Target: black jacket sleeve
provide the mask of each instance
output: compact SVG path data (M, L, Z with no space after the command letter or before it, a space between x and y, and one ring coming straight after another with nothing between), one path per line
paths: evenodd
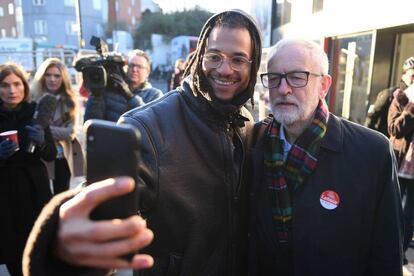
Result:
M79 275L90 276L107 275L108 271L99 269L73 266L58 259L54 254L54 243L57 233L59 222L59 210L61 205L77 194L78 190L69 190L69 191L56 195L44 208L38 218L30 234L24 251L23 262L23 271L25 276L36 276L40 275L45 276L63 275L61 276Z
M50 129L50 127L49 126L44 129L45 141L41 148L40 149L39 153L42 159L46 161L51 161L55 160L57 155L57 151Z

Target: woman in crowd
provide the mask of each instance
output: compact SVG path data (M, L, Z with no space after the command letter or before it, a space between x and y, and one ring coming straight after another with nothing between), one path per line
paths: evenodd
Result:
M11 275L22 275L21 262L24 247L34 222L41 210L51 197L47 171L41 159L51 161L56 157L56 151L50 131L48 127L44 129L39 126L32 126L32 120L37 104L30 102L29 88L24 71L18 66L14 64L0 65L0 132L17 130L18 140L7 139L3 136L0 137L0 220L2 224L0 228L0 263L6 264ZM36 144L34 152L25 151L30 143Z
M76 139L75 132L76 116L78 109L75 93L72 88L67 68L58 58L49 58L44 61L38 69L34 77L31 88L35 102L38 101L46 92L56 96L57 100L57 107L50 128L57 150L57 156L55 161L47 163L49 176L53 181L53 189L55 194L68 190L69 188L71 176L78 176L83 175L83 156L79 141Z

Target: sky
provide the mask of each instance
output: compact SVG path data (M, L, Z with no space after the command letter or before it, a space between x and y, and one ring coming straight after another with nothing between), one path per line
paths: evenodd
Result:
M223 10L230 9L235 9L233 8L241 9L247 12L250 12L250 0L152 0L156 3L163 9L163 11L167 13L179 10L187 9L191 9L197 5L211 12L219 12Z

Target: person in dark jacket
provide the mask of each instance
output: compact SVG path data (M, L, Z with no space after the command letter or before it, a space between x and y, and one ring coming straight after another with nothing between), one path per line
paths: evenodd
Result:
M261 56L261 41L259 31L253 19L242 11L232 10L213 15L203 27L197 49L185 71L186 79L181 87L168 93L163 97L140 108L132 110L122 116L120 122L135 125L141 132L143 160L153 172L155 185L138 188L142 193L139 202L141 214L145 217L149 228L154 232L154 242L139 252L150 254L155 260L153 268L141 271L141 275L209 275L226 276L247 274L247 188L245 183L247 152L249 147L247 133L252 126L252 117L243 105L252 98ZM117 256L141 247L151 239L151 233L137 222L133 225L132 219L98 224L88 220L88 213L95 205L98 198L113 196L123 183L118 180L115 185L98 188L93 184L88 189L67 202L59 208L65 194L47 207L32 233L25 252L25 269L29 273L41 272L45 275L59 274L63 269L57 263L50 250L44 250L54 244L56 256L67 264L104 268L119 267L142 268L153 264L147 256L136 256L130 264ZM57 235L53 234L58 224L59 228Z
M389 137L388 126L388 114L389 108L394 97L394 92L399 88L402 92L410 85L411 81L408 79L409 75L409 70L414 68L414 57L410 57L403 63L403 72L399 86L399 87L394 86L383 90L379 92L376 99L374 104L370 106L364 126L378 131Z
M394 98L390 106L388 114L388 129L390 136L390 140L393 146L398 162L398 168L400 169L404 158L408 160L413 159L414 155L409 149L410 144L413 140L414 130L414 103L411 95L411 101L407 95L410 89L412 94L414 86L414 58L410 58L404 64L405 68L402 79L406 87L409 86L409 88L401 89L397 89L394 93ZM401 188L405 195L405 203L403 208L404 214L404 241L403 248L405 254L408 249L413 235L414 211L414 172L401 172L399 169L399 181ZM407 265L408 261L405 255L404 256L404 264Z
M398 88L394 86L394 87L387 88L379 92L375 101L373 105L370 106L367 115L364 125L369 128L376 130L389 137L387 120L389 107L393 98L393 92Z
M183 79L185 66L185 62L182 58L178 58L175 63L174 70L171 75L171 77L169 83L169 90L173 90L180 86Z
M340 118L329 113L325 98L331 84L331 77L328 73L328 59L322 48L314 42L300 39L282 39L270 50L267 71L261 75L262 84L270 90L270 104L275 117L270 117L255 126L255 143L252 148L253 172L252 178L249 265L250 275L314 275L334 276L402 275L402 215L394 155L387 138L379 133Z
M28 236L35 221L43 206L47 203L51 196L47 171L41 159L52 161L56 156L56 149L49 128L43 129L32 126L32 119L37 105L29 101L29 87L23 70L14 64L0 65L0 132L18 130L18 145L14 140L0 139L0 216L2 224L0 228L0 263L6 264L8 270L11 275L22 275L22 260L23 250ZM36 146L34 153L28 153L24 150L30 141L35 142Z
M116 122L122 114L132 109L143 105L161 97L163 95L162 91L152 86L148 79L151 68L151 58L143 51L138 49L131 52L129 56L127 74L127 80L124 80L121 75L113 74L109 76L112 80L120 88L116 91L109 89L100 90L92 89L91 94L88 99L85 110L84 120L93 119L102 119Z

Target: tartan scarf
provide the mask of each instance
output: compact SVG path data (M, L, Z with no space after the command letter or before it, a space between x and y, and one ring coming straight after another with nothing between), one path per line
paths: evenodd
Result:
M296 188L303 183L316 167L317 163L317 158L321 142L326 132L327 127L328 111L325 101L321 100L317 107L314 118L309 126L298 138L292 146L285 162L283 156L283 145L284 141L280 139L280 131L281 125L273 118L265 130L265 138L264 165L265 173L264 178L265 184L269 192L273 222L277 244L286 248L290 248L291 244L292 216L292 200L293 194Z

